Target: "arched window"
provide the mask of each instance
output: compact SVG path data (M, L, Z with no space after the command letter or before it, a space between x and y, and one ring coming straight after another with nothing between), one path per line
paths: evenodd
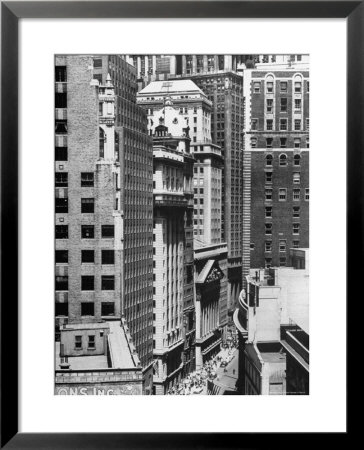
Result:
M266 166L272 166L273 156L270 154L269 153L266 157Z
M274 91L274 79L272 75L268 75L265 82L266 84L266 93L273 93Z
M287 156L285 154L281 154L279 157L279 165L282 166L286 166L287 164Z
M302 79L301 75L298 75L298 74L294 76L294 93L298 94L302 93Z
M300 164L300 155L295 155L294 158L294 164L295 166L299 166Z

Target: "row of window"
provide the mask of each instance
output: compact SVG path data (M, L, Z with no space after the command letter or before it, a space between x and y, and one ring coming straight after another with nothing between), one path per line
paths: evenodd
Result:
M288 112L288 99L287 97L284 97L280 98L280 112ZM274 103L272 98L266 100L266 113L271 114L273 114L274 107ZM294 99L294 110L296 113L300 113L302 109L302 99L298 98L299 99ZM252 127L254 123L258 119L252 119Z
M278 200L281 201L286 201L287 199L287 189L285 188L279 188L278 193ZM294 201L299 201L301 198L301 189L293 189L293 195L292 197ZM265 188L265 200L272 200L273 198L273 189L269 188ZM309 188L305 189L305 196L304 198L307 202L309 199Z
M81 237L85 239L93 239L95 236L95 225L81 225ZM68 225L55 225L55 235L56 239L68 239ZM114 238L114 225L101 225L101 238Z
M115 304L112 302L101 302L101 316L113 316L115 313ZM95 310L93 302L81 302L81 316L94 316L94 310ZM63 303L55 303L55 316L68 316L68 303L67 302Z
M110 250L101 250L101 264L109 265L113 265L115 262L114 250ZM81 263L95 263L95 250L81 250ZM68 263L68 250L56 250L55 255L55 263Z
M95 202L95 198L81 198L81 213L94 213ZM68 198L56 198L55 201L55 213L68 213Z
M94 185L94 173L92 172L82 172L80 176L80 179L81 187L93 187ZM55 186L58 187L68 187L68 173L66 172L56 172L55 175Z
M274 91L274 84L273 77L269 78L268 76L266 83L265 81L266 93L273 93ZM294 82L294 93L298 94L303 92L302 91L302 82L297 79ZM287 93L288 91L288 81L280 81L279 85L279 89L281 93ZM262 82L260 81L254 81L253 84L253 92L256 93L261 93L261 88ZM307 92L309 92L309 81L307 81Z
M300 218L300 206L293 206L292 211L292 217L296 219ZM265 209L265 218L272 218L273 211L273 207L271 206L266 206Z
M287 131L288 129L288 119L286 118L283 118L279 119L279 130L282 131ZM296 131L300 131L302 127L302 120L300 119L295 119L294 121L294 125L293 129ZM273 119L267 119L266 122L266 130L272 131L273 129Z
M265 182L271 184L273 179L273 172L271 171L267 172L269 171L265 172ZM293 175L293 184L299 184L301 179L301 175L300 172L294 172Z
M280 154L279 157L279 165L282 166L287 166L287 155L285 154ZM273 155L271 154L269 154L265 156L266 162L266 166L272 166L273 164ZM297 154L298 155L294 155L293 160L293 165L296 166L300 166L300 164L301 156Z
M272 223L266 223L265 226L265 234L268 235L272 235L273 225ZM295 236L295 234L299 234L300 230L300 224L298 223L293 223L292 226L292 232Z
M101 290L115 290L115 275L101 275ZM94 291L94 285L95 277L91 275L82 275L81 278L81 291ZM56 276L55 283L55 287L56 291L68 291L68 287L69 283L68 276Z
M283 253L287 251L287 241L284 239L280 239L279 242L279 252ZM271 240L266 240L264 249L266 253L268 253L272 252L273 245L273 241ZM295 248L299 248L299 240L293 240L292 243L292 247ZM250 249L253 250L255 249L255 245L256 244L252 243L250 245Z
M269 148L278 147L277 145L272 145L275 141L273 137L267 137L266 140L266 148ZM280 137L279 140L279 147L281 148L287 148L287 137ZM250 139L252 149L257 147L258 140L257 137L251 137L251 141ZM294 138L294 148L301 148L301 138ZM309 137L306 137L306 148L309 148Z

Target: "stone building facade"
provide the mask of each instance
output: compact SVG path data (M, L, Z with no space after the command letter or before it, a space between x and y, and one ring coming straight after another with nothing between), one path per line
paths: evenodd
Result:
M153 332L153 252L152 238L153 234L152 151L151 140L147 135L145 112L136 105L136 80L135 69L118 56L88 56L57 56L55 73L56 79L56 129L55 134L56 156L56 318L57 326L65 322L95 322L106 319L126 317L143 369L145 394L152 394Z

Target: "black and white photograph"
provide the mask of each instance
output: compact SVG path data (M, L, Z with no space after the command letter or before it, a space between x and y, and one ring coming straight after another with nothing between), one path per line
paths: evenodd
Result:
M55 196L55 249L54 394L64 395L309 395L309 135L310 59L308 54L122 54L55 54Z

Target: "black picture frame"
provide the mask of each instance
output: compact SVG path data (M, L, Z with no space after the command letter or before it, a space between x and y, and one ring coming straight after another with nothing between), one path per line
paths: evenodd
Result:
M347 61L337 61L338 65L347 63L347 277L347 299L362 273L363 264L362 259L363 185L362 181L364 128L363 123L364 73L364 47L363 42L364 6L362 1L197 1L193 2L177 1L91 1L53 1L1 2L1 311L1 448L11 449L120 448L134 449L139 448L257 448L265 441L274 446L275 434L237 433L171 433L77 433L55 434L18 432L18 378L13 374L18 372L18 326L17 322L18 312L17 296L18 290L18 90L18 23L21 18L188 18L347 18ZM279 436L279 445L296 445L297 437L287 434ZM299 438L300 445L309 443L312 438L308 433ZM327 436L315 434L315 443L327 443ZM336 441L349 437L347 432L334 437ZM241 415L248 414L242 405Z

